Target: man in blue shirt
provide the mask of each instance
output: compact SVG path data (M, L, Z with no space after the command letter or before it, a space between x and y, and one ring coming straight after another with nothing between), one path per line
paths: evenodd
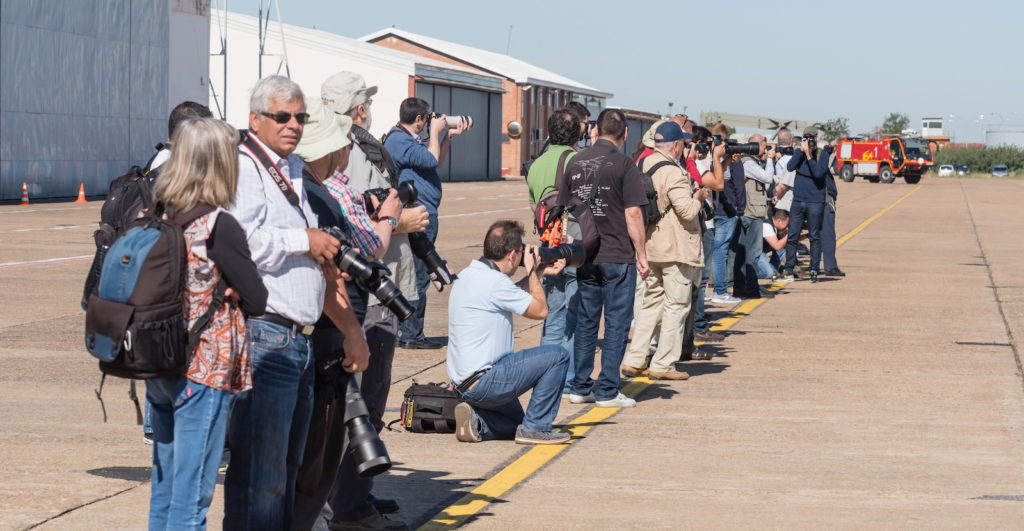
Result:
M469 126L461 121L457 127L448 129L445 115L431 113L429 104L421 98L412 97L404 100L400 105L399 122L388 133L384 145L393 160L400 181L411 181L418 191L419 203L427 208L429 223L424 233L432 242L436 241L438 230L438 210L442 195L441 180L437 170L445 163L453 136L463 133ZM397 345L401 348L430 349L441 348L441 344L427 339L423 332L427 288L430 281L426 266L417 258L415 266L419 299L413 302L415 309L414 315L399 325ZM429 125L429 136L425 141L420 135Z
M816 148L817 129L812 126L806 129L799 149L795 151L787 166L787 170L796 172L788 233L792 236L787 242L784 280L792 281L797 255L797 237L802 229L803 221L807 221L811 255L810 276L812 282L816 283L822 254L821 230L826 199L826 176L828 172L828 161L831 150L827 145L820 149Z

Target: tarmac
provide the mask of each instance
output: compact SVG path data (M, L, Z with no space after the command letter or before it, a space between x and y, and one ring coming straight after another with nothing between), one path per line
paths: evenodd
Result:
M1024 181L927 177L918 185L839 182L838 257L845 279L772 285L775 298L709 308L727 339L703 346L716 354L714 360L679 364L692 378L679 382L633 381L626 389L639 400L636 409L601 410L563 400L558 421L575 435L571 445L533 448L508 442L459 443L451 436L385 430L382 435L395 466L376 482L375 494L397 498L402 508L394 517L415 527L488 529L983 528L1024 528L1024 382L1019 341L1024 335L1024 255L1019 234L1024 224ZM126 380L108 379L103 394L109 421L105 422L95 394L100 372L83 345L84 313L79 306L82 284L94 250L91 237L102 201L58 203L0 207L0 529L140 529L146 527L151 447L144 445ZM438 250L458 271L479 255L485 228L496 218L514 218L530 224L523 179L445 184ZM397 351L386 423L397 418L403 390L412 382L445 382L444 351ZM428 295L427 336L446 337L447 292ZM516 318L517 347L537 345L541 323ZM220 529L223 499L220 485L208 516L210 529Z

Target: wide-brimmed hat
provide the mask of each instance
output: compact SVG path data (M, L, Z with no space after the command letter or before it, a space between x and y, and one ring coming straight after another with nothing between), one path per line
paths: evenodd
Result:
M347 146L351 143L348 134L352 125L352 121L350 117L333 113L329 111L320 99L307 99L307 112L311 115L304 127L301 140L294 153L307 162L315 161L331 153Z

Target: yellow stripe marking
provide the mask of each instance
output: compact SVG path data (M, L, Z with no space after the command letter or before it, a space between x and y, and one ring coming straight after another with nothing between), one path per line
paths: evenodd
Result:
M577 441L592 428L617 413L621 408L592 408L559 430L570 433L573 437L568 443L559 445L539 445L535 446L483 483L440 512L417 529L423 531L449 530L457 528L492 502L526 479ZM729 313L710 328L714 331L728 330L768 299L749 299ZM921 188L922 184L918 186L884 209L874 215L837 241L837 248ZM622 393L634 399L654 382L644 376L633 379L622 388ZM783 282L774 282L766 291L777 292L787 285Z

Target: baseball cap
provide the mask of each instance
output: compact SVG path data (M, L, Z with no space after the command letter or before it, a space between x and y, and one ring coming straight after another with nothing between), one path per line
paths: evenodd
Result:
M654 137L655 142L672 142L685 139L692 138L692 135L683 131L679 124L673 121L667 121L657 127Z
M342 71L331 76L322 84L321 93L322 103L331 111L338 114L347 114L352 108L364 103L371 97L377 93L378 87L374 86L366 87L365 81L361 75L348 71Z
M352 125L352 121L350 117L330 112L322 101L318 99L311 100L307 98L307 111L311 115L305 126L300 142L294 153L307 162L315 161L350 144L348 133Z
M812 135L816 136L818 135L820 131L818 127L814 125L813 125L806 127L803 131L803 135Z
M642 138L641 143L646 147L652 149L655 147L655 141L654 137L658 127L667 122L667 120L659 120L654 122L650 128L646 132Z

